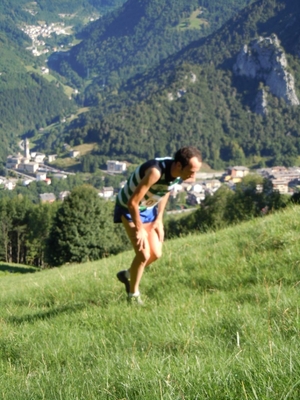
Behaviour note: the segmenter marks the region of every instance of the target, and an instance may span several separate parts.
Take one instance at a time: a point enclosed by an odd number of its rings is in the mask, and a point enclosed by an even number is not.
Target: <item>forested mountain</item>
[[[55,56],[51,66],[64,74],[68,75],[67,68],[72,68],[83,78],[95,78],[88,91],[94,93],[105,85],[113,86],[136,74],[144,71],[157,64],[166,57],[179,51],[189,43],[212,32],[218,28],[236,12],[253,0],[189,0],[128,0],[123,6],[87,27],[82,33],[83,41],[72,49],[66,57],[61,57],[58,62]]]
[[[32,2],[25,0],[2,0],[0,5],[0,139],[2,144],[0,148],[0,160],[2,161],[9,152],[16,149],[18,135],[22,134],[28,130],[42,127],[68,113],[74,108],[74,104],[70,101],[57,80],[50,82],[41,77],[40,68],[43,63],[39,58],[33,57],[31,52],[27,48],[33,44],[31,38],[20,29],[27,25],[34,25],[49,24],[54,21],[72,24],[74,32],[88,22],[88,16],[97,16],[122,4],[124,0],[85,0],[55,0],[51,1],[39,0]]]
[[[1,20],[11,22],[18,24],[22,22],[35,24],[39,21],[44,21],[48,23],[53,22],[57,22],[57,18],[60,14],[68,14],[65,16],[73,23],[77,21],[82,26],[84,22],[83,18],[89,16],[93,13],[97,13],[104,14],[121,5],[126,0],[50,0],[38,0],[34,2],[26,0],[1,0],[0,9]],[[63,19],[62,15],[59,17]]]
[[[254,59],[255,51],[249,52],[253,41],[258,41],[270,57],[281,58],[286,70],[282,69],[276,79],[285,74],[286,80],[295,81],[294,90],[295,98],[299,97],[300,89],[299,31],[300,23],[300,4],[290,0],[259,0],[242,11],[228,22],[218,31],[207,38],[194,42],[177,54],[169,58],[157,68],[129,81],[119,91],[108,97],[91,113],[84,115],[78,125],[68,132],[69,139],[74,143],[82,141],[96,141],[99,145],[95,154],[132,160],[173,153],[177,147],[186,144],[193,144],[202,149],[205,160],[217,169],[231,163],[252,165],[277,164],[295,165],[300,151],[300,106],[290,104],[272,91],[271,80],[266,76],[266,72],[254,75],[238,74],[238,56],[248,49],[243,58],[254,68],[258,61]],[[254,105],[260,92],[267,98],[267,106],[263,109],[264,113],[257,112]],[[274,64],[269,72],[279,68]]]
[[[37,129],[70,112],[74,106],[65,94],[61,86],[58,87],[57,82],[49,82],[41,76],[34,72],[29,70],[28,67],[33,64],[34,60],[30,53],[11,40],[0,32],[0,46],[1,50],[0,65],[0,138],[1,142],[0,153],[0,160],[4,160],[4,157],[11,151],[16,149],[17,139],[18,135],[23,133],[30,129]],[[21,34],[19,39],[24,40]]]

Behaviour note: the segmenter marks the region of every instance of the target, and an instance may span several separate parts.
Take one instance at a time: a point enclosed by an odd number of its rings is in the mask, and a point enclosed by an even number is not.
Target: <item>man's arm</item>
[[[148,235],[144,228],[140,218],[139,209],[139,204],[146,194],[150,188],[152,186],[159,180],[161,175],[160,171],[156,168],[151,167],[147,170],[144,176],[141,181],[137,186],[135,190],[129,200],[127,206],[132,218],[134,224],[136,228],[136,232],[137,242],[139,249],[145,248],[145,241]]]
[[[158,204],[158,214],[153,226],[153,228],[157,233],[159,239],[162,243],[164,240],[164,234],[163,217],[165,208],[170,196],[170,192],[168,192],[161,200]]]
[[[157,219],[163,220],[163,216],[165,208],[170,196],[170,192],[166,193],[158,204],[158,212]]]

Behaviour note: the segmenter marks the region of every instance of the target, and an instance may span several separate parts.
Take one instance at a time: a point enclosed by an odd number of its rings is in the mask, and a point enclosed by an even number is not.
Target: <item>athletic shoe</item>
[[[117,277],[119,281],[123,283],[125,286],[126,293],[129,294],[130,292],[130,281],[126,276],[126,270],[122,270],[117,273]]]
[[[140,295],[136,296],[128,296],[127,299],[128,304],[133,305],[143,306],[144,304],[142,300]]]

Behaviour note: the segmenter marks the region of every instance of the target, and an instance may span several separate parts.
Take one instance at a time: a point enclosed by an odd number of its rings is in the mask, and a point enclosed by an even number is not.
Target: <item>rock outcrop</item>
[[[287,104],[296,106],[300,104],[300,103],[295,91],[294,78],[287,70],[287,60],[284,52],[279,43],[278,37],[274,34],[270,37],[260,37],[254,40],[248,45],[245,44],[239,53],[233,68],[235,74],[263,81],[270,89],[270,92],[278,98],[283,98]]]
[[[175,97],[180,98],[186,94],[187,90],[185,87],[183,87],[177,90],[175,95],[171,92],[167,93],[167,97],[169,101],[174,101]],[[196,82],[197,78],[196,74],[192,72],[191,72],[183,78],[185,79],[183,80],[189,80],[189,82],[193,84]]]
[[[254,112],[257,114],[262,115],[264,116],[268,114],[267,103],[267,94],[264,89],[260,89],[257,94],[254,103]]]

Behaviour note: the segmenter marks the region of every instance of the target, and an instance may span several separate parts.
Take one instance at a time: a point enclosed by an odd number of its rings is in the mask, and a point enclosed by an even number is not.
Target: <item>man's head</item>
[[[200,170],[202,163],[202,157],[200,152],[197,148],[193,147],[183,147],[176,152],[174,158],[174,171],[176,175],[180,177],[184,180],[191,179],[195,179],[196,173]]]

